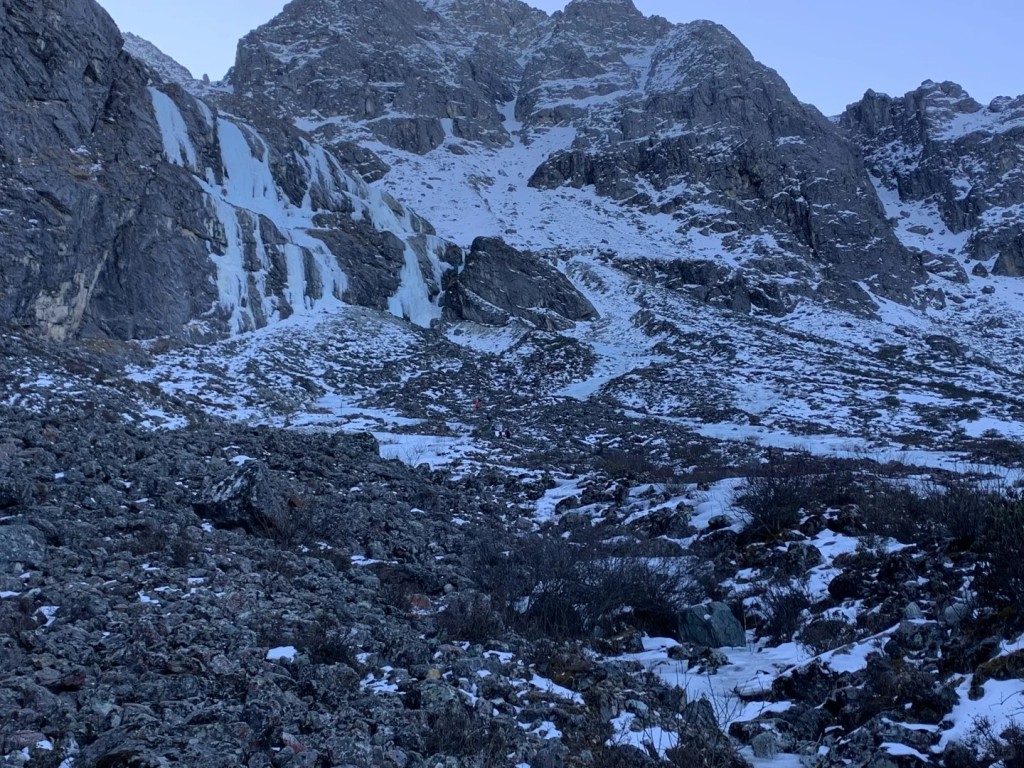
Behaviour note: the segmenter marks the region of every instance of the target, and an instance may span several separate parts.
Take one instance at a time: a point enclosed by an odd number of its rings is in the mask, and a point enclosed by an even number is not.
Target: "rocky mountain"
[[[610,768],[614,766],[1011,766],[1020,758],[1024,590],[1017,568],[1024,527],[1024,426],[1020,208],[1020,99],[977,105],[955,85],[927,83],[902,99],[869,93],[833,122],[799,100],[721,26],[644,17],[629,0],[575,0],[551,16],[514,0],[297,0],[239,43],[236,64],[225,83],[201,83],[150,44],[121,34],[93,0],[0,1],[0,765],[77,767],[234,766]]]
[[[190,71],[147,40],[127,31],[123,36],[123,50],[136,59],[143,62],[158,74],[160,80],[169,85],[174,84],[188,90],[196,89],[199,84]]]
[[[868,91],[862,101],[849,107],[839,122],[863,148],[868,165],[883,198],[894,193],[890,208],[905,242],[923,254],[926,260],[965,258],[999,274],[1019,275],[1024,264],[1024,236],[1020,224],[1020,207],[1024,199],[1024,100],[999,97],[986,107],[978,103],[954,83],[928,83],[898,99]],[[912,208],[936,223],[912,221]]]
[[[867,302],[858,282],[904,302],[921,301],[914,289],[925,281],[920,260],[907,252],[892,234],[855,148],[813,108],[800,104],[777,74],[755,61],[738,40],[722,28],[705,22],[675,26],[659,18],[646,18],[627,0],[577,0],[549,18],[521,3],[396,3],[335,1],[291,4],[279,17],[243,39],[229,80],[237,92],[276,106],[279,115],[314,133],[320,141],[372,139],[382,144],[381,155],[392,165],[412,162],[420,179],[431,176],[420,159],[448,153],[457,155],[445,172],[449,195],[455,185],[477,188],[525,162],[527,179],[511,179],[515,195],[502,182],[497,191],[507,200],[525,189],[589,189],[611,204],[608,216],[649,215],[673,230],[655,249],[655,261],[683,259],[701,264],[706,280],[729,284],[770,312],[785,313],[793,301],[773,296],[784,283],[788,295],[822,294],[855,305]],[[415,196],[424,181],[394,173],[393,188]],[[422,196],[414,198],[432,220],[435,208]],[[505,211],[498,218],[507,226],[516,217]],[[600,237],[575,247],[599,247]],[[462,232],[443,232],[458,240]]]

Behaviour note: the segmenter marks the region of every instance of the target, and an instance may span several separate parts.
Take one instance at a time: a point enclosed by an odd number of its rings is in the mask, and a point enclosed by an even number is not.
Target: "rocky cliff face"
[[[1024,270],[1024,235],[1015,220],[1024,192],[1019,176],[1022,104],[1002,99],[983,109],[953,85],[928,86],[900,101],[870,94],[834,125],[793,96],[783,81],[723,28],[703,21],[680,26],[641,14],[629,0],[575,0],[551,16],[515,0],[298,0],[239,44],[237,61],[224,87],[200,83],[143,40],[122,38],[106,14],[90,0],[50,0],[30,6],[3,0],[0,103],[9,119],[0,128],[0,234],[4,239],[0,315],[59,340],[80,334],[131,338],[240,332],[325,306],[353,304],[382,309],[426,327],[443,317],[444,285],[496,282],[471,270],[463,281],[445,279],[478,237],[503,238],[502,253],[540,253],[539,265],[596,252],[632,279],[687,286],[686,295],[741,311],[784,315],[808,297],[863,314],[874,310],[872,295],[914,305],[944,301],[925,270],[962,282],[961,256],[969,256],[1006,275]],[[493,317],[534,322],[516,310],[545,292],[543,269]],[[921,206],[934,206],[936,227],[921,222]]]
[[[54,1],[28,4],[6,0],[0,5],[0,113],[0,241],[3,245],[0,275],[0,316],[62,340],[84,329],[121,336],[153,335],[177,328],[205,312],[217,299],[208,279],[213,267],[192,232],[201,228],[199,207],[190,189],[169,165],[159,162],[161,141],[146,89],[148,75],[138,63],[121,51],[121,37],[111,19],[95,3]],[[160,276],[160,288],[153,290],[152,277]]]
[[[239,43],[237,63],[228,78],[238,93],[276,102],[282,114],[306,118],[305,128],[320,129],[326,137],[343,136],[346,120],[362,124],[370,134],[387,143],[421,153],[437,148],[448,134],[489,145],[501,145],[509,141],[498,106],[514,98],[513,84],[517,70],[517,42],[539,28],[546,15],[517,0],[480,3],[456,0],[370,0],[313,0],[289,4],[274,21],[246,37]]]
[[[160,63],[150,48],[125,44],[110,18],[93,2],[57,0],[28,5],[4,0],[0,33],[0,106],[6,118],[0,127],[0,236],[4,242],[0,275],[0,317],[60,340],[80,334],[128,338],[245,331],[332,302],[373,306],[426,325],[441,314],[437,302],[443,270],[459,255],[434,236],[430,226],[391,199],[351,176],[333,155],[303,139],[297,131],[253,109],[249,113],[262,132],[178,87],[160,84],[159,74],[139,57]]]
[[[974,100],[957,84],[928,82],[902,97],[895,98],[869,91],[862,100],[847,109],[839,124],[862,145],[870,169],[883,195],[890,194],[892,215],[907,223],[904,239],[918,247],[929,259],[959,257],[975,260],[1003,275],[1020,275],[1024,269],[1024,230],[1020,223],[1024,192],[1024,97],[998,98],[986,107]],[[932,222],[910,221],[922,212],[931,214]]]
[[[187,90],[200,91],[203,83],[195,78],[189,70],[148,41],[127,31],[123,36],[123,48],[129,55],[145,64],[158,75],[161,80],[168,85],[175,84]]]

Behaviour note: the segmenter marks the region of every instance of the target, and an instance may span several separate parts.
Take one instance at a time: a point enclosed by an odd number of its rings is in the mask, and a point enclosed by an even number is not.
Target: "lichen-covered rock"
[[[0,524],[0,572],[4,572],[18,564],[22,569],[41,566],[46,558],[45,540],[41,532],[36,527],[20,524]]]

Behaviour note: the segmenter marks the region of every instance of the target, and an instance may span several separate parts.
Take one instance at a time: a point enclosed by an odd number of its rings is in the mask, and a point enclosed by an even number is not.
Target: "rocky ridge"
[[[890,207],[900,219],[915,219],[908,211],[898,212],[899,206],[923,207],[936,221],[907,221],[904,240],[918,247],[926,259],[947,258],[967,259],[999,274],[1019,276],[1024,260],[1019,214],[1024,195],[1021,170],[1024,134],[1024,100],[1000,97],[984,107],[954,83],[928,83],[898,99],[869,91],[861,102],[849,107],[839,122],[864,149],[870,171],[882,190],[892,190],[897,196]]]

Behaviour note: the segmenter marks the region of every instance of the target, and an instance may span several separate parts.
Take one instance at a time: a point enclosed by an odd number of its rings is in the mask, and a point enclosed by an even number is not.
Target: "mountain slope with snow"
[[[799,103],[776,74],[756,61],[730,33],[711,23],[676,25],[640,14],[629,0],[579,0],[549,17],[497,0],[472,5],[407,3],[408,8],[377,2],[355,4],[334,0],[326,3],[298,3],[242,40],[231,81],[237,91],[278,106],[278,113],[326,144],[354,141],[375,151],[391,168],[379,183],[394,195],[411,202],[447,236],[467,246],[474,236],[531,232],[530,239],[512,234],[513,246],[539,248],[622,246],[626,260],[639,251],[652,258],[714,263],[715,281],[729,282],[757,298],[767,293],[788,297],[772,303],[772,311],[784,312],[800,297],[812,297],[867,312],[871,302],[859,284],[904,303],[923,304],[924,268],[894,237],[858,155],[833,125],[811,108]],[[383,20],[387,34],[372,34],[368,26]],[[556,223],[542,213],[544,205],[561,212]],[[379,61],[388,61],[394,72],[375,72]],[[458,219],[460,229],[444,227],[447,219]]]
[[[516,0],[293,0],[275,20],[242,40],[230,83],[201,85],[144,41],[124,40],[92,0],[0,1],[0,115],[0,184],[0,710],[0,765],[330,766],[580,768],[687,766],[1006,766],[1022,737],[1014,725],[1024,687],[1024,583],[1018,573],[1024,526],[1023,282],[1018,278],[1020,100],[978,105],[953,84],[928,84],[901,100],[870,94],[835,125],[807,106],[721,26],[646,18],[627,0],[575,0],[551,17]]]

